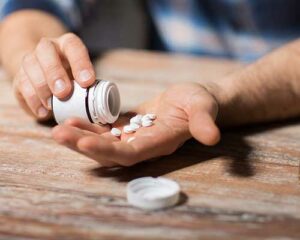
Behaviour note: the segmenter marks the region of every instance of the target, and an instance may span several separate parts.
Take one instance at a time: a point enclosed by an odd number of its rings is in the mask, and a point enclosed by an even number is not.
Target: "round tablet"
[[[130,127],[135,130],[139,129],[140,127],[140,125],[136,123],[130,123]]]
[[[153,121],[149,119],[147,120],[143,120],[142,122],[142,126],[145,127],[149,127],[153,125]]]
[[[130,125],[126,125],[126,127],[125,125],[123,129],[124,133],[131,133],[135,132],[135,128],[134,130]]]
[[[111,134],[117,137],[121,136],[121,130],[117,128],[112,128],[111,130]]]
[[[155,120],[156,119],[156,115],[152,113],[149,113],[143,116],[152,120]]]
[[[144,178],[139,178],[129,182],[127,186],[127,199],[130,204],[136,207],[148,210],[156,210],[165,208],[173,206],[178,202],[180,194],[180,188],[178,184],[174,181],[166,178],[160,177],[156,178],[150,177],[142,177]]]
[[[142,118],[143,116],[139,114],[135,116],[130,119],[130,123],[135,123],[141,125]]]

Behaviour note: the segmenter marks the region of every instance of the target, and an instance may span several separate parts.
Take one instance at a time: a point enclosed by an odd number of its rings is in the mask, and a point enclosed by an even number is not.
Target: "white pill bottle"
[[[119,116],[121,103],[119,91],[117,85],[109,81],[103,80],[96,80],[96,82],[91,86],[87,88],[82,88],[74,81],[73,93],[66,99],[61,100],[54,96],[53,95],[52,102],[52,108],[56,122],[61,125],[66,119],[73,117],[78,117],[86,120],[92,123],[103,124],[110,124],[115,122]]]

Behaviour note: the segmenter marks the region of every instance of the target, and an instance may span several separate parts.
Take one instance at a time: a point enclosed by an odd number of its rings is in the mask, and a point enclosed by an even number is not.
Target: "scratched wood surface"
[[[216,147],[204,147],[194,141],[190,141],[174,154],[156,161],[146,162],[129,168],[111,169],[103,169],[96,163],[55,143],[50,137],[51,127],[38,124],[20,110],[12,95],[9,81],[2,73],[0,80],[0,239],[171,239],[300,239],[300,186],[298,178],[298,168],[300,156],[300,125],[298,120],[223,131],[222,141]],[[97,62],[98,76],[116,81],[120,86],[125,110],[160,91],[176,81],[191,81],[199,79],[215,79],[241,66],[230,62],[207,59],[199,60],[182,56],[172,56],[122,50],[109,53]],[[163,176],[176,180],[182,187],[182,197],[179,205],[168,210],[153,212],[142,211],[129,206],[125,197],[125,189],[127,181],[142,176]]]

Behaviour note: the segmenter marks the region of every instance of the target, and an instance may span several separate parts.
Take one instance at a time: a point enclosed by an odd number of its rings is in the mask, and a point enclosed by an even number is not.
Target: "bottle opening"
[[[109,110],[112,116],[114,116],[114,117],[119,115],[120,107],[120,96],[118,91],[115,86],[113,86],[109,89],[108,98],[108,102]]]
[[[120,111],[120,107],[121,103],[119,91],[117,86],[113,83],[108,81],[102,80],[98,80],[98,81],[94,88],[93,95],[90,99],[91,99],[91,105],[94,110],[92,116],[93,114],[93,122],[96,123],[100,123],[104,124],[108,123],[112,123],[116,121],[119,115]]]

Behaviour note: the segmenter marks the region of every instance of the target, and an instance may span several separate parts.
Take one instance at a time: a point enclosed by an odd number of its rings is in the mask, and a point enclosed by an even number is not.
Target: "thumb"
[[[203,144],[211,146],[214,145],[219,142],[221,136],[220,135],[220,131],[215,122],[215,117],[217,114],[217,107],[213,107],[208,110],[206,110],[201,102],[197,103],[199,104],[195,103],[189,115],[189,129],[192,136],[197,140]]]

